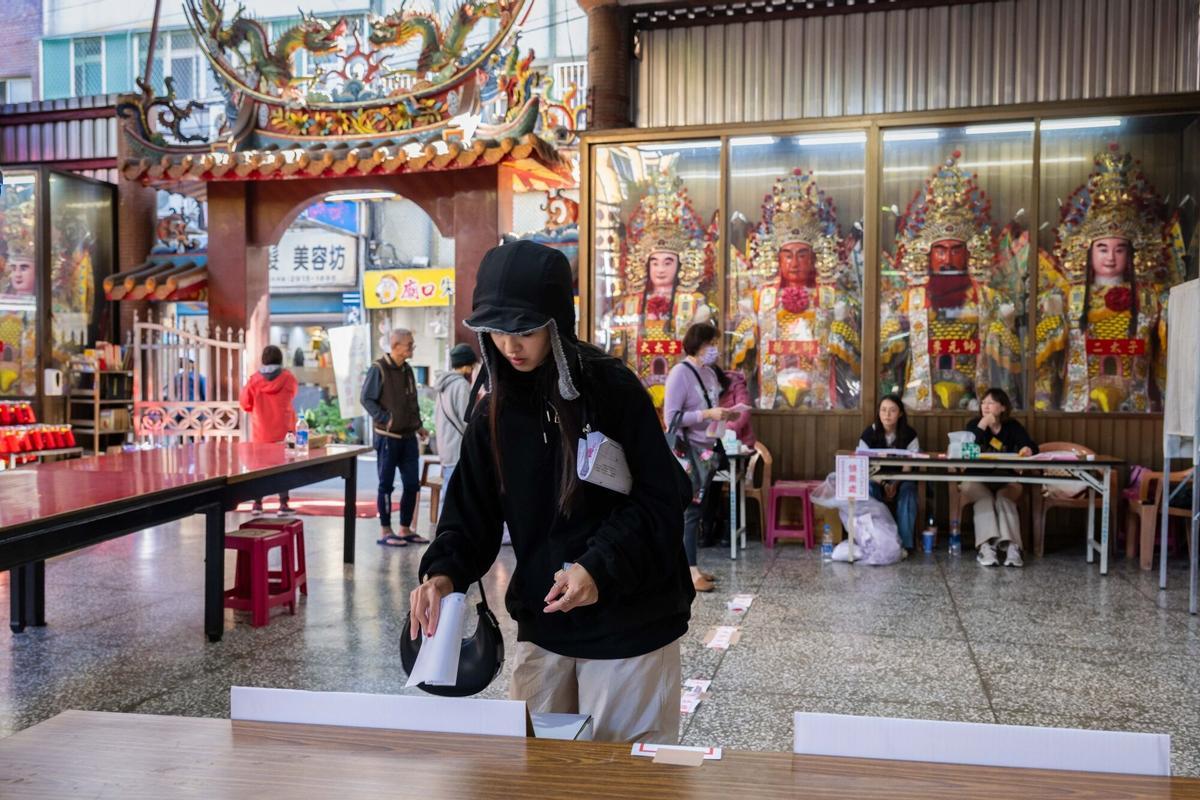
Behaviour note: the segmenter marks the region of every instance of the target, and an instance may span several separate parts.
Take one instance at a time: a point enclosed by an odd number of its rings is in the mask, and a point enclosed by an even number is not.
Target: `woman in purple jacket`
[[[717,443],[716,438],[709,434],[709,426],[720,421],[733,421],[739,413],[719,406],[721,386],[715,370],[720,354],[717,346],[718,334],[716,327],[708,323],[697,323],[688,328],[682,343],[686,357],[672,368],[667,378],[664,403],[664,419],[669,427],[674,424],[685,436],[688,444],[699,458],[712,451]],[[702,485],[700,495],[686,509],[684,515],[684,544],[695,590],[704,592],[713,591],[715,578],[697,567],[697,539],[702,513],[702,494],[710,487]]]

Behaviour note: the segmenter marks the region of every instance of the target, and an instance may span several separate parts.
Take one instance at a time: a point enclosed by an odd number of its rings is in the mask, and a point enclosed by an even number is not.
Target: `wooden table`
[[[651,759],[630,756],[630,745],[420,733],[76,711],[69,711],[0,741],[0,798],[22,800],[75,797],[159,800],[178,797],[233,798],[419,798],[423,800],[605,799],[778,800],[801,798],[980,799],[1007,798],[1200,798],[1200,780],[804,756],[781,753],[725,751],[723,759],[696,768],[652,764]]]
[[[300,455],[286,452],[282,445],[211,441],[153,450],[130,452],[43,464],[0,473],[0,570],[10,569],[11,629],[18,634],[28,625],[45,625],[45,559],[196,514],[206,516],[205,571],[205,632],[213,642],[222,638],[224,574],[224,512],[236,509],[238,503],[336,477],[345,479],[344,562],[354,563],[357,457],[366,447],[332,446]]]
[[[1014,455],[992,455],[975,459],[953,459],[937,453],[909,457],[868,455],[872,480],[943,482],[947,483],[972,482],[1005,484],[1014,483],[1077,488],[1081,484],[1087,487],[1089,503],[1086,556],[1087,563],[1093,563],[1093,555],[1098,555],[1101,574],[1107,574],[1110,530],[1110,510],[1116,499],[1112,494],[1111,470],[1121,467],[1125,462],[1110,456],[1097,455],[1090,459],[1066,460],[1040,460],[1035,457],[1021,457]],[[1100,493],[1102,510],[1099,541],[1095,537],[1094,505],[1096,493]]]

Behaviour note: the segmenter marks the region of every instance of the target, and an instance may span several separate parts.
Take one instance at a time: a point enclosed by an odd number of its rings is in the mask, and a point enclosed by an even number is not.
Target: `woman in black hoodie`
[[[592,714],[597,740],[674,742],[678,739],[679,639],[686,632],[694,593],[682,545],[682,515],[691,487],[667,446],[649,396],[635,376],[619,361],[576,339],[570,267],[561,252],[525,240],[489,250],[480,266],[468,326],[478,334],[490,392],[469,423],[435,538],[419,565],[422,584],[412,592],[412,634],[436,632],[440,599],[453,591],[463,592],[489,570],[499,550],[503,525],[507,522],[516,559],[505,602],[519,628],[510,695],[528,702],[531,711]],[[577,478],[576,443],[588,431],[598,431],[622,446],[634,482],[628,496]]]

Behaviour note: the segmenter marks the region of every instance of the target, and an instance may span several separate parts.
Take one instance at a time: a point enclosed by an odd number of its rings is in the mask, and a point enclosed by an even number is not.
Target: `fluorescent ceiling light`
[[[391,191],[383,190],[368,190],[356,192],[344,192],[327,195],[324,199],[325,202],[359,201],[380,200],[388,200],[396,197],[396,193]]]
[[[1030,122],[1018,122],[1014,123],[1002,123],[967,126],[963,131],[968,135],[983,135],[1007,133],[1013,133],[1032,132],[1034,128],[1034,123]]]
[[[891,130],[883,132],[883,139],[886,142],[901,141],[920,141],[935,140],[939,138],[941,134],[939,130],[935,129],[906,129],[902,130]]]
[[[1100,117],[1098,118],[1080,118],[1049,120],[1041,122],[1041,130],[1069,130],[1120,127],[1124,121],[1118,117],[1106,118]]]
[[[730,139],[730,143],[732,147],[745,146],[753,146],[772,145],[778,143],[778,138],[773,136],[751,136]]]
[[[794,137],[794,143],[803,146],[812,146],[846,144],[865,143],[868,135],[864,132],[859,131],[855,132],[802,135]]]
[[[705,141],[679,142],[658,144],[650,143],[638,145],[638,149],[644,152],[659,152],[685,150],[700,149],[718,149],[721,145],[720,141],[703,140]]]

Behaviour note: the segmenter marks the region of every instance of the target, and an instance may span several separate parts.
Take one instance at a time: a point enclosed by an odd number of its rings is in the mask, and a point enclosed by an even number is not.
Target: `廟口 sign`
[[[285,232],[279,244],[268,249],[268,270],[270,291],[309,291],[355,289],[358,283],[358,240],[355,236],[333,231],[324,227],[305,227],[293,226]]]
[[[424,269],[405,269],[365,271],[363,293],[366,307],[373,309],[411,307],[450,306],[453,302],[455,277],[453,268],[428,268]]]

